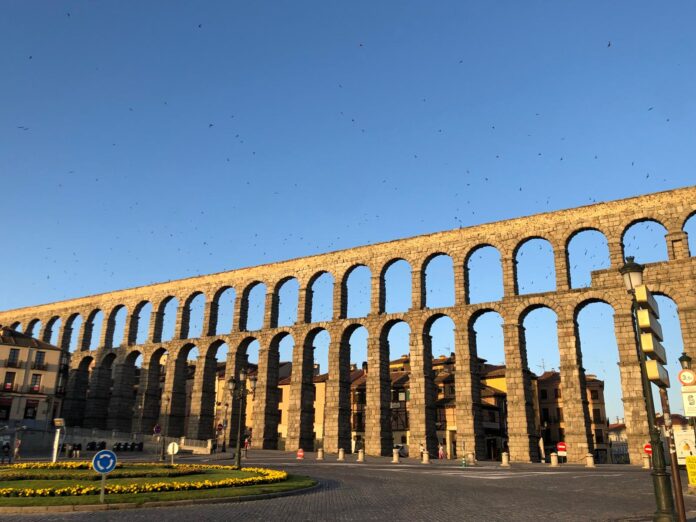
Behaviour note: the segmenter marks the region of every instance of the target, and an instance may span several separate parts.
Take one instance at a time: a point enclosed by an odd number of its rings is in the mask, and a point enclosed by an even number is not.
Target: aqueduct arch
[[[696,358],[696,260],[690,252],[685,223],[696,211],[696,186],[643,196],[426,235],[270,264],[0,312],[0,324],[31,325],[37,338],[57,338],[63,349],[74,348],[64,415],[72,424],[96,427],[126,427],[145,432],[167,414],[171,433],[206,435],[208,429],[184,425],[180,409],[181,377],[189,350],[197,346],[202,369],[196,371],[193,394],[198,402],[196,416],[209,420],[212,370],[211,347],[224,343],[229,347],[226,374],[237,375],[244,358],[236,355],[250,335],[246,330],[250,290],[261,283],[266,291],[262,329],[252,332],[259,345],[259,377],[254,415],[264,447],[275,447],[278,398],[272,384],[278,380],[277,346],[280,338],[289,335],[295,340],[293,377],[291,430],[287,450],[310,442],[307,430],[308,362],[314,334],[324,329],[331,338],[328,390],[345,394],[345,368],[340,355],[346,332],[355,328],[356,320],[346,318],[347,278],[356,266],[367,266],[370,272],[370,313],[358,321],[368,332],[367,412],[364,446],[369,454],[390,453],[388,357],[385,353],[383,329],[389,322],[402,321],[411,326],[411,352],[416,364],[413,378],[422,385],[410,413],[419,436],[432,444],[428,376],[426,328],[435,313],[450,317],[455,324],[457,449],[481,453],[481,417],[477,403],[476,366],[470,320],[483,310],[494,310],[502,315],[508,376],[509,446],[512,461],[529,461],[535,457],[537,434],[530,425],[521,322],[525,311],[534,306],[547,306],[557,313],[562,382],[570,396],[578,398],[573,419],[566,429],[572,459],[594,446],[581,400],[585,387],[575,321],[576,310],[588,301],[604,301],[614,308],[614,321],[630,456],[636,460],[648,435],[635,352],[630,303],[617,270],[623,262],[623,235],[631,224],[652,219],[664,225],[668,260],[646,265],[646,284],[668,289],[679,310],[685,351]],[[529,238],[542,238],[550,243],[553,254],[555,291],[519,295],[514,258],[520,245]],[[590,229],[603,233],[609,252],[610,267],[592,272],[590,287],[571,288],[568,263],[568,243],[578,232]],[[493,303],[469,304],[468,262],[474,252],[483,245],[493,245],[500,255],[503,280],[503,298]],[[434,311],[426,309],[424,267],[435,254],[449,256],[454,264],[455,305]],[[411,267],[411,308],[391,315],[385,312],[385,271],[397,259],[404,259]],[[311,289],[315,276],[329,272],[334,280],[332,320],[311,324]],[[297,323],[278,327],[276,288],[291,277],[300,282]],[[217,334],[219,295],[234,288],[232,331]],[[200,294],[205,304],[201,337],[189,339],[189,301]],[[127,399],[123,387],[133,380],[132,364],[137,353],[142,357],[137,397]],[[337,444],[345,440],[344,413],[335,416],[325,435]],[[171,302],[176,304],[172,339],[163,340],[164,310]],[[115,310],[127,311],[122,343],[113,347]],[[97,415],[96,406],[106,412],[109,402],[121,402],[114,419]],[[327,402],[344,409],[345,397],[327,397]],[[162,392],[175,399],[166,411],[161,402]],[[139,325],[148,325],[144,343],[137,340]],[[145,305],[151,303],[151,317],[141,317]],[[100,311],[103,324],[93,324]],[[167,353],[163,376],[161,362]]]

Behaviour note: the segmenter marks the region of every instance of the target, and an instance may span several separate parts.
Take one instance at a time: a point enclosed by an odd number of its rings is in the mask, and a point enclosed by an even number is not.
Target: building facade
[[[0,425],[10,431],[20,427],[24,430],[23,437],[27,443],[44,438],[44,434],[53,428],[52,420],[60,415],[69,368],[69,354],[61,349],[6,327],[0,327],[0,376],[2,388],[0,390]]]

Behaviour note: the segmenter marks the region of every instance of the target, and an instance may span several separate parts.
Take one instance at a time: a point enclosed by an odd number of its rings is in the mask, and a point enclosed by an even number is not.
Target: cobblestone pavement
[[[355,456],[349,455],[345,463],[336,462],[335,456],[327,456],[327,461],[317,462],[314,454],[307,453],[303,462],[284,452],[252,451],[244,464],[285,469],[292,473],[308,475],[319,480],[321,487],[310,492],[289,497],[239,503],[120,510],[109,512],[8,516],[7,520],[45,520],[151,521],[157,519],[195,521],[204,520],[293,521],[448,520],[524,521],[529,520],[650,520],[654,502],[650,472],[629,466],[607,465],[590,470],[577,466],[554,468],[540,464],[516,465],[504,470],[492,462],[464,470],[456,461],[436,461],[427,466],[406,458],[399,464],[391,464],[389,459],[369,458],[365,464],[355,463]],[[690,520],[696,520],[696,497],[686,496],[686,505]],[[229,459],[189,457],[180,461],[202,460],[211,462],[230,463]]]

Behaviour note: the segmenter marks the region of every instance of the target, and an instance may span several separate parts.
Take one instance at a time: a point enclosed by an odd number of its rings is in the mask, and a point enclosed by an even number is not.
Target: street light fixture
[[[678,359],[683,370],[684,369],[689,369],[691,368],[692,358],[685,352],[683,352],[681,356]]]
[[[652,450],[653,454],[652,463],[653,470],[651,474],[653,479],[653,484],[657,507],[654,517],[654,521],[674,521],[675,511],[669,476],[666,469],[664,449],[656,423],[655,411],[650,382],[647,376],[645,355],[641,347],[637,321],[637,305],[635,293],[637,287],[643,285],[643,275],[644,267],[634,261],[634,257],[628,255],[625,264],[618,270],[623,277],[626,289],[632,298],[632,317],[637,354],[640,366],[642,389],[645,402]]]

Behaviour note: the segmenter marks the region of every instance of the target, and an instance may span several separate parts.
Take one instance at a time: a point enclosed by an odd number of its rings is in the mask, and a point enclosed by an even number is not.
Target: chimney
[[[368,369],[368,363],[365,361],[363,361],[362,364],[362,370],[367,373]]]

